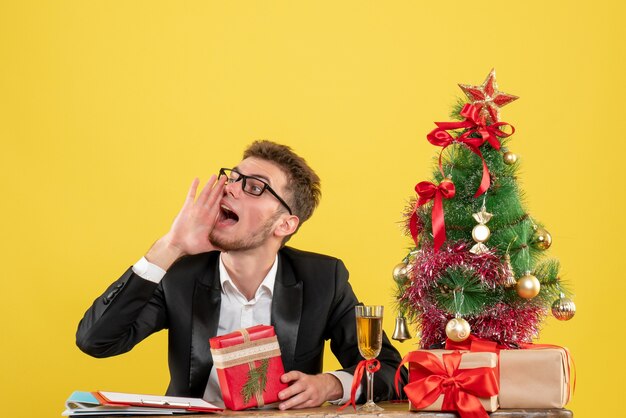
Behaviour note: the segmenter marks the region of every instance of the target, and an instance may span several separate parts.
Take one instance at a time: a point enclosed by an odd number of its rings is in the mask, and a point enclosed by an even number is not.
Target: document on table
[[[219,412],[223,409],[199,398],[192,398],[151,395],[100,391],[94,392],[74,391],[66,401],[66,408],[62,415],[69,416],[112,415],[168,415],[207,412]]]

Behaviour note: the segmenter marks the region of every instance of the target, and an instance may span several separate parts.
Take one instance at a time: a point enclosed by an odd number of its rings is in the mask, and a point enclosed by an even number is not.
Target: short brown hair
[[[319,203],[321,196],[321,189],[320,180],[318,176],[302,157],[298,156],[290,147],[272,142],[267,140],[258,140],[249,145],[243,154],[243,158],[257,158],[272,162],[282,169],[286,175],[287,179],[287,191],[289,195],[283,198],[287,201],[293,212],[300,220],[300,225],[305,221],[310,218],[314,210]]]

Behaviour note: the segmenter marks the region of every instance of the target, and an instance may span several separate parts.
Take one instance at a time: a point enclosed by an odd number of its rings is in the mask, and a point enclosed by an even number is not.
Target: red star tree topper
[[[478,86],[463,84],[458,84],[467,96],[472,104],[480,106],[480,113],[488,121],[494,123],[499,121],[499,112],[500,108],[519,98],[516,96],[505,93],[499,91],[497,86],[495,69],[492,69],[485,80],[482,85]]]

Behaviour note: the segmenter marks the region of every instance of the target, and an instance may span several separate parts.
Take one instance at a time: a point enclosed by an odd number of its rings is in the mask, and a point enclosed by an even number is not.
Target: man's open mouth
[[[220,206],[220,212],[218,220],[221,223],[225,224],[229,224],[231,225],[237,223],[239,219],[239,216],[230,208],[223,204],[221,205]]]

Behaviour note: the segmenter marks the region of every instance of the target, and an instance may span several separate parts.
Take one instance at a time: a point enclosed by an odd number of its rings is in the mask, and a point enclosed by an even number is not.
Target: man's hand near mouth
[[[167,271],[172,264],[182,256],[203,253],[218,249],[209,241],[209,236],[219,218],[225,218],[236,217],[232,211],[223,209],[220,205],[226,179],[225,175],[218,179],[213,174],[196,199],[196,195],[199,182],[197,178],[193,181],[181,210],[175,219],[168,233],[154,243],[145,257],[148,261]]]

